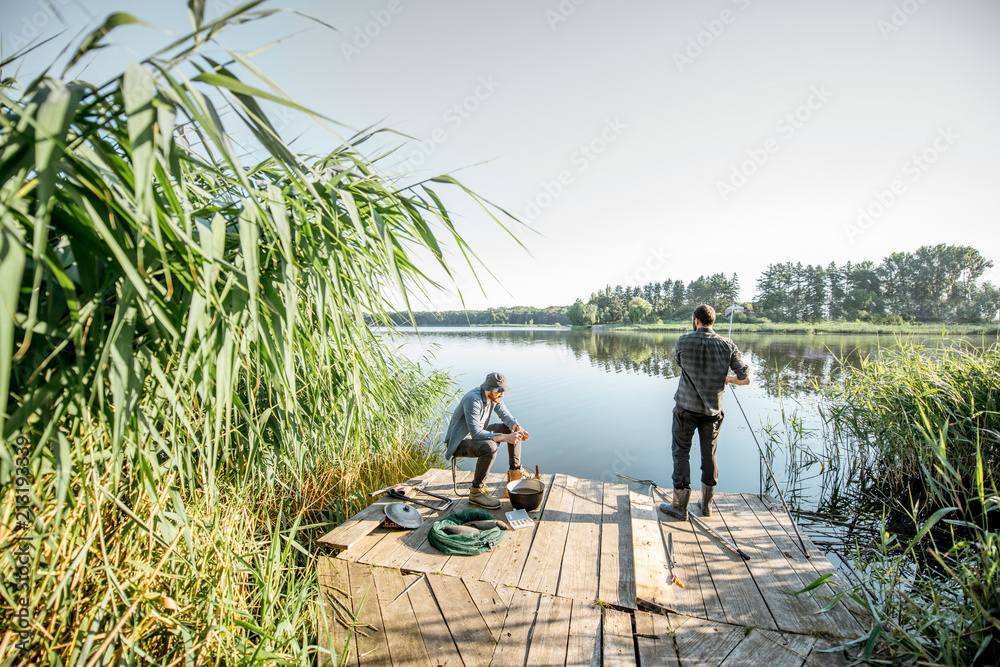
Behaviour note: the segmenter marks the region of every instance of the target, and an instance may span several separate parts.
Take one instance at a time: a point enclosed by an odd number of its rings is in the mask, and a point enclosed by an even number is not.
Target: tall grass
[[[856,542],[846,565],[857,582],[855,588],[839,593],[850,596],[873,614],[874,622],[869,632],[848,644],[862,648],[861,658],[885,664],[996,665],[1000,659],[1000,537],[995,530],[1000,521],[1000,499],[980,464],[971,488],[963,488],[963,504],[972,503],[977,510],[971,513],[961,505],[941,507],[925,512],[904,499],[893,509],[906,515],[907,521],[890,520],[889,506],[873,532],[864,520],[852,519],[849,532],[864,538],[866,543]],[[942,450],[936,447],[932,456],[937,465],[923,468],[924,482],[930,487],[945,485],[951,493],[966,483],[949,463]]]
[[[253,2],[206,22],[203,2],[190,1],[194,31],[105,83],[96,85],[46,74],[29,83],[5,80],[0,95],[0,426],[6,446],[0,452],[4,605],[15,610],[26,595],[30,637],[18,647],[17,624],[8,615],[0,649],[3,664],[252,664],[309,664],[323,654],[314,637],[314,538],[363,503],[363,489],[398,481],[440,460],[426,423],[451,390],[449,380],[393,358],[365,322],[366,314],[386,324],[392,292],[404,299],[430,284],[416,258],[429,257],[447,270],[445,240],[471,263],[474,257],[433,187],[454,185],[488,208],[487,204],[446,175],[401,192],[358,149],[373,135],[359,134],[323,156],[297,156],[281,138],[259,103],[264,99],[322,119],[296,103],[247,57],[229,49],[226,63],[199,54],[232,26],[269,16]],[[254,134],[267,158],[243,165],[222,121],[224,107]],[[133,16],[115,13],[73,53],[71,67]],[[18,591],[19,566],[11,556],[16,538],[32,545],[23,589]],[[28,443],[22,457],[14,458],[16,438]],[[27,524],[14,523],[23,504]]]
[[[827,418],[834,439],[859,449],[859,454],[873,466],[874,474],[884,475],[887,481],[902,481],[905,477],[920,478],[925,468],[934,468],[938,456],[947,461],[967,489],[973,489],[973,476],[978,465],[983,464],[990,478],[1000,470],[1000,348],[996,345],[980,350],[963,343],[932,349],[907,343],[861,361],[859,366],[846,371],[842,384],[831,389],[832,404]]]
[[[846,372],[842,384],[829,390],[831,401],[824,416],[831,440],[841,449],[833,476],[846,477],[847,484],[835,483],[824,503],[840,511],[850,504],[853,517],[838,524],[846,529],[843,537],[857,539],[848,565],[859,583],[849,594],[868,608],[876,619],[870,632],[854,642],[864,649],[864,656],[894,664],[993,665],[1000,659],[1000,545],[996,530],[1000,523],[1000,502],[996,482],[1000,442],[1000,350],[995,346],[981,350],[964,345],[932,350],[906,344],[895,350],[885,350]]]

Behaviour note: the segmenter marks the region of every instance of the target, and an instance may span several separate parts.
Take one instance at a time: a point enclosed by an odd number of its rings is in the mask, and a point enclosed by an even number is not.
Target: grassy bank
[[[93,464],[94,457],[109,453],[110,433],[99,423],[76,431],[68,449],[67,476],[44,465],[30,487],[36,531],[50,526],[34,553],[30,581],[31,617],[38,627],[27,650],[17,650],[18,638],[8,631],[1,661],[14,657],[14,664],[47,664],[56,657],[64,664],[86,664],[86,656],[145,655],[162,665],[176,659],[186,663],[265,664],[307,665],[324,664],[327,648],[317,645],[315,603],[318,596],[316,556],[324,551],[315,541],[329,530],[370,503],[367,493],[445,464],[436,431],[427,427],[451,393],[451,381],[440,375],[425,377],[411,366],[398,365],[390,394],[410,397],[368,422],[366,436],[343,445],[341,423],[317,419],[302,428],[309,450],[298,470],[291,463],[252,471],[229,467],[214,477],[211,490],[185,479],[167,462],[148,457],[106,458],[107,464]],[[0,544],[15,544],[14,522],[0,525]],[[170,444],[198,452],[201,442],[181,437]],[[5,509],[15,506],[13,487],[1,498]],[[326,406],[311,393],[306,399],[322,415]],[[311,378],[321,383],[332,379],[321,372]],[[5,581],[16,581],[4,563]]]
[[[891,324],[882,325],[863,322],[846,322],[832,321],[817,323],[778,323],[754,324],[733,322],[733,332],[738,333],[842,334],[896,334],[997,335],[1000,330],[996,324],[963,324],[941,323],[906,324],[899,325]],[[633,325],[620,325],[612,328],[617,331],[686,332],[692,330],[690,321]],[[724,334],[728,332],[729,322],[719,319],[715,326],[716,331]]]
[[[996,482],[1000,471],[1000,346],[978,351],[970,347],[930,349],[908,345],[868,360],[846,373],[842,385],[830,389],[831,406],[826,418],[836,453],[835,466],[850,479],[850,485],[832,484],[832,504],[851,509],[838,520],[859,538],[852,558],[859,583],[851,594],[871,610],[877,622],[863,639],[868,655],[889,660],[894,664],[993,665],[1000,659],[1000,611],[1000,503]],[[860,506],[881,505],[881,510],[866,514]]]

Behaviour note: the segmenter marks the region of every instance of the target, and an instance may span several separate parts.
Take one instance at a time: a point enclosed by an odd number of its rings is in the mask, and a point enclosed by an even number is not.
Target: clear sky
[[[525,252],[458,196],[449,199],[462,216],[460,228],[501,284],[487,278],[485,297],[465,275],[458,277],[469,307],[565,305],[609,284],[635,284],[721,272],[739,274],[743,300],[753,298],[757,277],[768,263],[790,261],[806,264],[870,260],[936,243],[972,245],[1000,265],[1000,161],[1000,4],[994,0],[711,0],[705,1],[481,0],[287,0],[264,8],[292,7],[337,27],[336,33],[291,12],[244,26],[220,38],[224,44],[244,51],[287,37],[254,59],[301,102],[357,130],[375,123],[415,137],[380,165],[407,183],[448,171],[529,225],[512,227],[531,252]],[[34,74],[80,31],[98,26],[109,11],[124,10],[180,35],[188,24],[185,2],[126,3],[122,0],[0,0],[0,32],[5,56],[25,41],[60,35],[21,67],[24,75]],[[111,46],[89,61],[79,78],[94,81],[147,54],[168,36],[137,25],[114,32]],[[333,145],[330,135],[281,110],[276,123],[299,151],[320,153]],[[206,0],[211,17],[238,4],[227,0]],[[455,308],[458,300],[440,293],[425,307]],[[1000,283],[1000,268],[985,277]]]

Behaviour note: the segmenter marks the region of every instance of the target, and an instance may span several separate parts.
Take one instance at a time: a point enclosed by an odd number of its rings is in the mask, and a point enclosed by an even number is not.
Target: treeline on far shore
[[[488,326],[521,325],[535,326],[548,325],[558,326],[570,324],[566,306],[553,306],[545,308],[516,306],[508,307],[489,308],[482,310],[414,311],[412,319],[407,312],[393,312],[389,316],[393,324],[399,326]]]

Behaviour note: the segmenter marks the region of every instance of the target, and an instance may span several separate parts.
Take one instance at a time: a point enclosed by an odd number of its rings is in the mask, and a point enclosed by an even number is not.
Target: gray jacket
[[[474,440],[481,440],[492,439],[494,434],[483,429],[481,425],[485,416],[487,425],[491,409],[498,416],[506,426],[512,428],[518,423],[505,406],[502,397],[498,403],[494,404],[487,400],[484,390],[480,387],[476,387],[465,394],[454,412],[449,424],[445,439],[447,444],[446,455],[448,459],[452,458],[461,441],[468,437]]]

